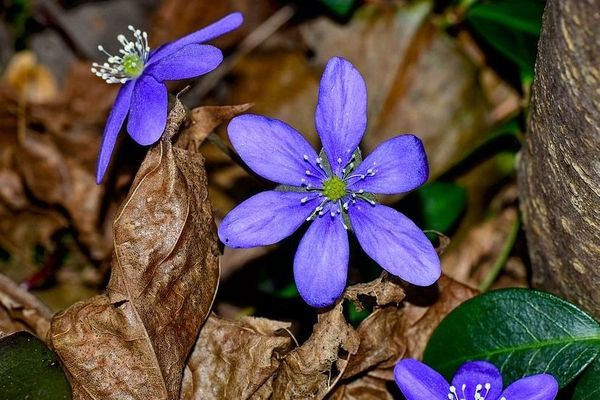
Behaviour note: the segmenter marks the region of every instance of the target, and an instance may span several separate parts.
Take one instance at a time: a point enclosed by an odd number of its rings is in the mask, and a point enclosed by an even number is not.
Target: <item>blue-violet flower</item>
[[[141,145],[149,145],[158,141],[166,126],[168,102],[168,96],[164,81],[186,79],[206,74],[219,66],[223,58],[222,52],[214,46],[201,44],[233,30],[240,26],[243,20],[241,13],[233,13],[206,27],[177,40],[163,45],[151,51],[148,42],[147,34],[130,26],[133,36],[133,41],[128,40],[124,35],[118,35],[118,40],[123,46],[117,55],[109,54],[102,46],[98,46],[99,50],[106,54],[108,58],[106,63],[100,64],[94,63],[91,71],[109,83],[123,84],[119,91],[105,128],[98,159],[96,180],[100,184],[108,166],[117,136],[128,113],[127,131],[134,140]]]
[[[400,135],[382,143],[362,163],[357,149],[365,130],[367,121],[367,91],[363,78],[350,62],[341,58],[331,58],[321,78],[315,122],[324,149],[319,156],[300,133],[282,121],[257,115],[244,115],[233,118],[228,127],[229,137],[234,148],[249,167],[263,177],[286,186],[281,190],[266,191],[254,196],[240,204],[225,217],[218,230],[219,237],[227,246],[243,248],[273,244],[292,234],[306,221],[312,221],[300,243],[294,259],[294,278],[300,295],[310,306],[321,307],[330,305],[338,299],[346,286],[349,253],[348,230],[352,229],[365,252],[390,273],[416,285],[426,286],[434,283],[440,276],[440,262],[432,245],[423,232],[408,218],[391,208],[377,203],[373,194],[391,194],[409,191],[423,184],[428,179],[428,164],[422,142],[414,135]]]
[[[556,397],[558,390],[558,383],[552,375],[546,374],[538,374],[525,377],[516,381],[503,390],[503,381],[501,373],[493,364],[483,361],[474,361],[463,364],[458,370],[449,384],[442,375],[422,362],[412,359],[404,359],[396,364],[394,371],[395,380],[400,389],[407,400],[552,400]]]

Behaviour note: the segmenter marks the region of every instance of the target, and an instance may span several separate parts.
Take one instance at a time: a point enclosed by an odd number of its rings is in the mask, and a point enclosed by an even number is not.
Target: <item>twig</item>
[[[515,243],[520,227],[520,219],[518,215],[513,224],[499,255],[491,269],[479,286],[479,290],[482,292],[486,292],[494,282],[507,261],[511,251]]]
[[[46,336],[50,326],[50,320],[53,314],[47,306],[34,296],[26,291],[12,280],[4,275],[0,273],[0,305],[5,307],[9,311],[21,311],[20,315],[18,319],[24,322],[35,331],[36,335],[43,340],[46,340]]]

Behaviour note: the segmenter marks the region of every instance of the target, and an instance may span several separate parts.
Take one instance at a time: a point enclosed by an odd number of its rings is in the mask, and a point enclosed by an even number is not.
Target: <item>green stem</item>
[[[518,216],[514,222],[503,246],[499,255],[492,268],[479,286],[479,289],[482,293],[487,291],[494,282],[505,265],[514,246],[520,227],[520,219]]]

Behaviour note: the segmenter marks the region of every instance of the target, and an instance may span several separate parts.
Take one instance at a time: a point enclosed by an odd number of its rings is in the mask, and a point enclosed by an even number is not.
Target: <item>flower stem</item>
[[[511,251],[513,249],[520,227],[520,219],[518,215],[513,223],[503,246],[492,268],[478,287],[481,292],[486,292],[494,282],[507,261]]]

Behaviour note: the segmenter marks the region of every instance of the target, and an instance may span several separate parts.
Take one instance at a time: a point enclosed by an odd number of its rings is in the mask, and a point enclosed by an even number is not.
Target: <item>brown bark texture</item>
[[[538,51],[528,132],[519,167],[519,188],[523,215],[532,265],[534,286],[553,292],[581,306],[600,319],[600,10],[600,0],[548,0],[546,7]]]

